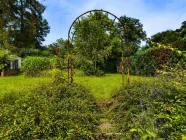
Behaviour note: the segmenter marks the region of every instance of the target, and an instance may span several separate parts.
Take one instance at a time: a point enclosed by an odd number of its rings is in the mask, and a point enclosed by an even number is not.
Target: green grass
[[[21,92],[19,93],[23,92],[26,93],[24,92],[29,92],[29,90],[33,89],[41,85],[41,84],[48,83],[50,80],[50,78],[29,78],[22,75],[18,76],[2,77],[0,77],[0,96],[2,96],[7,93],[9,93],[13,91],[14,92]]]
[[[122,78],[120,74],[106,74],[106,75],[101,77],[89,76],[75,76],[74,80],[75,82],[83,85],[91,90],[91,92],[95,97],[98,101],[105,101],[110,99],[112,95],[112,93],[120,88],[122,84]],[[18,76],[2,77],[0,77],[0,96],[3,96],[4,94],[12,92],[12,91],[17,92],[27,92],[32,89],[37,87],[43,84],[51,81],[51,78],[45,78],[41,77],[37,78],[31,78],[25,77],[22,75]],[[130,81],[132,82],[142,80],[148,80],[152,78],[148,78],[136,76],[130,76]],[[127,84],[127,76],[125,76],[124,79],[124,84]]]
[[[119,89],[122,85],[122,78],[120,74],[106,74],[106,75],[102,77],[98,77],[92,76],[91,77],[85,76],[75,76],[74,81],[77,83],[79,83],[90,89],[92,94],[94,95],[97,100],[109,100],[111,97],[113,92]],[[131,76],[130,77],[130,82],[148,80],[153,79],[148,77]],[[127,76],[124,76],[124,84],[127,84]]]

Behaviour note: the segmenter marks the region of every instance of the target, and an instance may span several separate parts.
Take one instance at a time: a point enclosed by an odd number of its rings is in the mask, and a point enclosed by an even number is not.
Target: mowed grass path
[[[111,99],[112,93],[113,93],[119,89],[122,85],[122,78],[120,74],[105,74],[107,75],[101,77],[89,76],[75,76],[73,81],[82,85],[91,90],[91,92],[98,101],[106,101]],[[5,94],[13,92],[17,92],[25,94],[31,90],[43,84],[45,84],[51,81],[51,78],[47,77],[46,78],[42,77],[32,78],[26,77],[23,75],[18,75],[20,76],[1,77],[0,78],[0,96],[2,96]],[[130,81],[132,82],[141,80],[139,81],[142,81],[151,79],[153,78],[148,78],[136,76],[130,76]],[[127,76],[124,76],[124,84],[127,84]]]
[[[89,76],[75,76],[74,81],[77,83],[79,83],[90,89],[92,94],[94,95],[97,100],[104,101],[109,100],[114,92],[118,90],[122,85],[122,76],[119,74],[106,74],[106,75],[101,77]],[[130,77],[130,82],[139,81],[149,80],[153,78],[146,77],[132,76],[130,76]],[[125,74],[124,79],[124,84],[128,84],[127,81],[127,77]]]

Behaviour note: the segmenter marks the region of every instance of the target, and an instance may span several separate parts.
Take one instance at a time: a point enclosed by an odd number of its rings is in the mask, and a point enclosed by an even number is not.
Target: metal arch
[[[121,25],[123,29],[124,32],[125,28],[120,19],[115,15],[110,12],[103,10],[90,10],[80,15],[74,20],[69,29],[68,34],[68,45],[69,43],[68,49],[69,53],[68,64],[68,82],[71,83],[73,82],[73,77],[74,73],[73,68],[73,63],[71,57],[72,53],[71,55],[72,52],[69,51],[69,48],[72,42],[72,40],[76,31],[73,34],[72,38],[70,37],[71,31],[72,28],[75,22],[78,21],[80,24],[80,17],[81,17],[87,14],[88,13],[92,14],[90,13],[95,12],[100,12],[108,14],[113,16],[114,18],[113,23],[113,25],[116,19],[117,19]],[[122,60],[121,64],[125,63],[124,62],[124,53],[123,46],[122,49]],[[122,73],[121,71],[122,77],[122,81],[124,84],[124,74],[123,70],[124,68],[122,65]],[[121,39],[121,46],[122,46],[123,40],[123,36],[119,39]],[[86,23],[85,21],[84,25]],[[94,19],[97,20],[99,19]],[[90,19],[89,21],[91,21]],[[78,28],[79,30],[79,27]]]
[[[92,14],[90,13],[95,12],[102,12],[112,15],[114,18],[115,16],[114,23],[116,18],[117,19],[123,27],[124,30],[124,26],[118,17],[110,12],[103,10],[91,10],[89,11],[88,11],[80,15],[74,20],[69,29],[68,34],[68,38],[70,42],[70,38],[72,40],[70,36],[70,32],[74,24],[78,19],[79,21],[79,18],[87,14],[88,13]]]

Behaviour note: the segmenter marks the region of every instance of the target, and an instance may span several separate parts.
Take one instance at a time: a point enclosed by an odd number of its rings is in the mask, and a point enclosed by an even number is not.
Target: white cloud
[[[72,0],[45,0],[45,4],[48,8],[44,15],[48,20],[51,27],[51,32],[46,39],[45,44],[49,44],[53,42],[57,39],[61,37],[66,39],[68,34],[68,30],[71,24],[77,16],[89,10],[98,9],[102,9],[111,12],[119,17],[125,15],[131,17],[140,19],[141,23],[144,25],[144,29],[147,33],[148,37],[149,37],[158,32],[164,31],[168,29],[176,29],[180,27],[182,22],[186,20],[186,14],[185,10],[186,6],[186,0],[167,0],[163,1],[164,3],[163,7],[158,7],[158,5],[153,4],[153,0],[149,0],[150,4],[145,3],[148,0],[78,0],[80,1]]]

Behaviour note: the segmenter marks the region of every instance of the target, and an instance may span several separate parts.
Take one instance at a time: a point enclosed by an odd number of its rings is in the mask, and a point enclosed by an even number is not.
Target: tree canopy
[[[122,37],[125,45],[124,44],[125,52],[127,52],[127,54],[124,54],[129,56],[132,55],[137,52],[137,51],[140,47],[141,41],[146,39],[146,33],[143,29],[143,26],[139,19],[137,19],[125,16],[121,16],[120,19],[121,23],[122,21],[122,26],[119,24],[119,27],[122,32],[123,29],[123,31],[122,33],[123,37]],[[123,27],[121,27],[124,26],[124,31],[123,28]]]
[[[179,29],[173,30],[168,30],[161,32],[158,33],[152,36],[150,40],[153,42],[160,43],[166,45],[170,45],[171,47],[176,48],[180,50],[186,50],[186,21],[184,21]]]
[[[109,65],[112,66],[111,71],[114,69],[115,72],[121,58],[122,42],[123,40],[123,44],[125,47],[125,54],[126,52],[126,47],[130,48],[130,55],[134,54],[139,48],[141,41],[141,40],[145,40],[146,36],[145,30],[144,32],[143,30],[143,26],[138,19],[132,18],[125,16],[120,17],[120,21],[122,22],[122,26],[120,22],[115,22],[111,19],[110,19],[108,15],[101,12],[94,12],[87,16],[81,18],[81,21],[77,21],[73,26],[75,31],[73,45],[74,43],[74,50],[77,57],[80,62],[85,69],[93,69],[94,72],[101,69],[105,71],[104,69],[110,69],[107,67],[109,63]]]
[[[42,43],[45,39],[44,38],[46,37],[50,30],[50,28],[46,19],[44,19],[42,15],[45,10],[45,6],[42,4],[37,0],[1,0],[0,5],[0,28],[1,32],[3,32],[7,33],[7,37],[8,43],[14,46],[18,49],[23,48],[37,48],[41,47]],[[4,40],[1,40],[1,44],[4,43]]]

